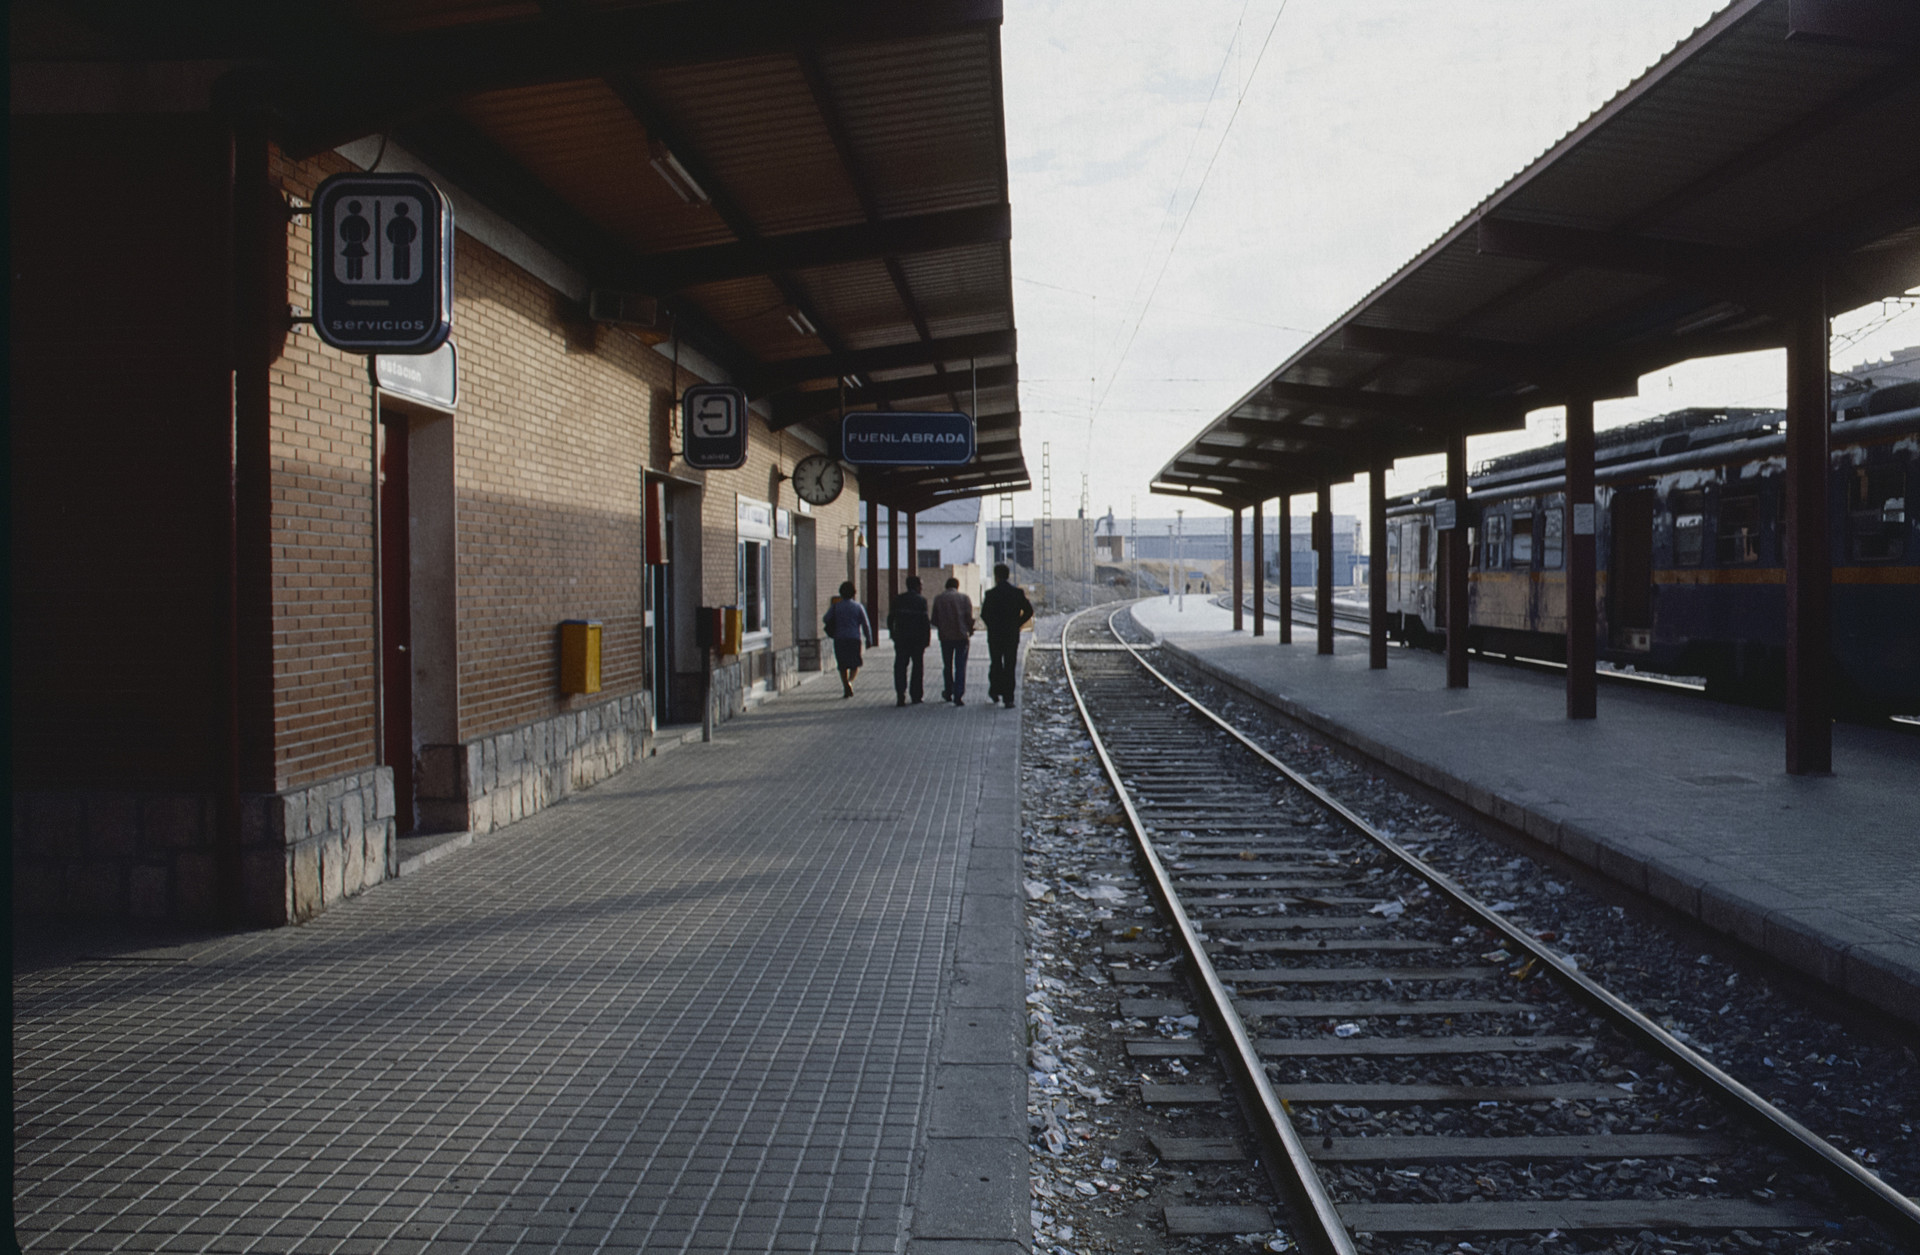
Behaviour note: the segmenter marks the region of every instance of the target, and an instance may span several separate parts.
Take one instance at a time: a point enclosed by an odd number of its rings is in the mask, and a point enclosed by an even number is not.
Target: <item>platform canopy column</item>
[[[906,566],[909,574],[917,574],[919,570],[919,554],[917,538],[917,511],[908,511],[906,515]]]
[[[870,498],[866,503],[867,507],[866,543],[867,549],[867,573],[865,593],[866,606],[870,613],[877,611],[879,586],[879,550],[880,538],[878,501]]]
[[[1384,669],[1388,666],[1387,567],[1386,475],[1392,459],[1376,448],[1373,456],[1369,477],[1368,541],[1369,545],[1368,582],[1369,617],[1369,669]]]
[[[900,591],[899,570],[899,512],[890,504],[887,508],[887,560],[888,600],[887,607],[880,610],[883,615],[890,609],[892,600],[898,597]]]
[[[1331,484],[1323,479],[1318,488],[1315,512],[1312,523],[1312,538],[1316,559],[1317,653],[1330,656],[1334,651],[1333,594],[1333,533],[1331,503]]]
[[[1232,512],[1232,569],[1233,631],[1239,632],[1244,630],[1243,608],[1243,509],[1236,507]]]
[[[1292,571],[1292,548],[1290,494],[1282,493],[1278,499],[1278,528],[1276,544],[1278,607],[1277,611],[1278,643],[1284,645],[1292,643],[1293,634],[1292,595],[1293,580]]]
[[[1579,394],[1569,397],[1566,407],[1565,463],[1566,497],[1566,529],[1563,539],[1566,562],[1566,712],[1569,719],[1593,719],[1596,715],[1596,550],[1594,490],[1594,403],[1591,395]]]
[[[1785,495],[1786,667],[1786,769],[1790,775],[1827,774],[1832,768],[1831,695],[1829,689],[1831,573],[1828,526],[1830,393],[1829,376],[1830,332],[1824,282],[1815,277],[1798,293],[1788,339]]]
[[[1263,636],[1265,623],[1264,602],[1265,595],[1264,580],[1264,502],[1256,502],[1253,508],[1252,550],[1251,555],[1253,604],[1252,619],[1252,634],[1256,637]]]
[[[1453,526],[1442,531],[1443,542],[1440,578],[1444,603],[1447,688],[1468,688],[1467,644],[1468,628],[1468,570],[1469,564],[1466,493],[1466,436],[1464,431],[1457,430],[1448,436],[1446,451],[1447,483],[1446,500],[1452,503]]]

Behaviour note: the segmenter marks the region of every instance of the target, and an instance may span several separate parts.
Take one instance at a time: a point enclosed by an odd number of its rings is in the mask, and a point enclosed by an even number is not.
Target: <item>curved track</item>
[[[1301,1244],[1312,1251],[1354,1252],[1355,1235],[1511,1235],[1559,1230],[1704,1235],[1733,1231],[1836,1231],[1847,1216],[1870,1215],[1899,1241],[1920,1247],[1920,1208],[1581,972],[1542,940],[1517,927],[1263,749],[1158,671],[1109,616],[1085,611],[1065,625],[1062,656],[1073,698],[1132,829],[1149,890],[1165,914],[1200,1015],[1209,1021]],[[1556,1164],[1663,1162],[1662,1188],[1609,1197],[1556,1185]],[[1718,1169],[1750,1131],[1762,1132],[1812,1185],[1797,1195]],[[1526,1164],[1526,1190],[1450,1189],[1459,1179],[1493,1185],[1474,1164]],[[1178,1012],[1172,1004],[1141,999],[1128,1010],[1137,1017]],[[1357,1122],[1391,1134],[1346,1136]]]

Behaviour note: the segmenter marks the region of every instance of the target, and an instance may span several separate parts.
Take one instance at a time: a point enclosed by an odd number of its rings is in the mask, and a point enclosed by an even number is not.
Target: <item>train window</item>
[[[1506,517],[1490,512],[1482,519],[1482,532],[1484,543],[1484,554],[1482,562],[1482,569],[1492,570],[1504,566]]]
[[[1908,524],[1903,467],[1897,466],[1853,467],[1848,476],[1849,541],[1852,557],[1859,561],[1884,561],[1902,558],[1905,552]]]
[[[1430,541],[1432,530],[1424,519],[1419,525],[1419,570],[1424,572],[1432,566],[1430,550]]]
[[[1670,499],[1673,521],[1673,541],[1674,563],[1680,566],[1698,566],[1704,558],[1704,516],[1705,494],[1703,489],[1674,491]]]
[[[1541,514],[1542,529],[1541,544],[1542,567],[1546,569],[1561,569],[1564,564],[1564,510],[1558,506],[1549,506]]]
[[[1533,519],[1531,513],[1516,513],[1511,522],[1511,533],[1510,544],[1512,565],[1518,568],[1532,565]]]
[[[1759,560],[1759,522],[1758,497],[1753,495],[1723,497],[1720,502],[1717,522],[1716,559],[1719,564],[1728,565],[1755,562]]]

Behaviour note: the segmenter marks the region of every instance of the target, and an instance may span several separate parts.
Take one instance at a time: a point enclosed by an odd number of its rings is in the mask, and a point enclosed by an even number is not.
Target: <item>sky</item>
[[[1219,513],[1203,503],[1148,494],[1151,477],[1210,420],[1724,6],[1713,0],[1323,0],[1007,0],[1002,37],[1024,449],[1035,488],[1015,498],[1020,518],[1040,513],[1043,447],[1050,465],[1054,516],[1073,516],[1085,490],[1090,514]],[[1694,362],[1642,378],[1639,398],[1599,403],[1595,423],[1605,427],[1693,405],[1784,405],[1783,351]],[[1920,341],[1920,301],[1910,299],[1837,317],[1832,361],[1839,370]],[[1531,414],[1526,432],[1470,440],[1469,462],[1558,437],[1559,410]],[[1403,460],[1388,477],[1392,493],[1443,479],[1438,456]],[[1335,488],[1336,512],[1364,511],[1365,480]]]

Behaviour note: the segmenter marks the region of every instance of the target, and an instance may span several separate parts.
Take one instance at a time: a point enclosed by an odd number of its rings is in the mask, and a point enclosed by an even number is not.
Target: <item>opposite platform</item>
[[[829,675],[720,727],[713,744],[678,748],[303,925],[46,968],[15,976],[15,1215],[27,1250],[365,1252],[590,1250],[1016,1252],[1028,1243],[1023,945],[1017,781],[1020,714],[985,703],[895,708],[884,647],[846,701]],[[986,688],[983,649],[969,683]]]
[[[1601,684],[1597,720],[1567,720],[1561,677],[1476,662],[1466,690],[1446,689],[1444,658],[1424,651],[1394,648],[1386,671],[1369,671],[1366,640],[1340,635],[1334,656],[1318,656],[1311,629],[1296,626],[1294,645],[1231,631],[1231,612],[1190,597],[1182,614],[1163,598],[1139,604],[1135,616],[1185,659],[1309,726],[1708,924],[1889,1012],[1920,1023],[1920,834],[1913,812],[1920,790],[1920,737],[1841,723],[1834,727],[1834,776],[1797,778],[1784,773],[1782,716],[1667,691]]]

